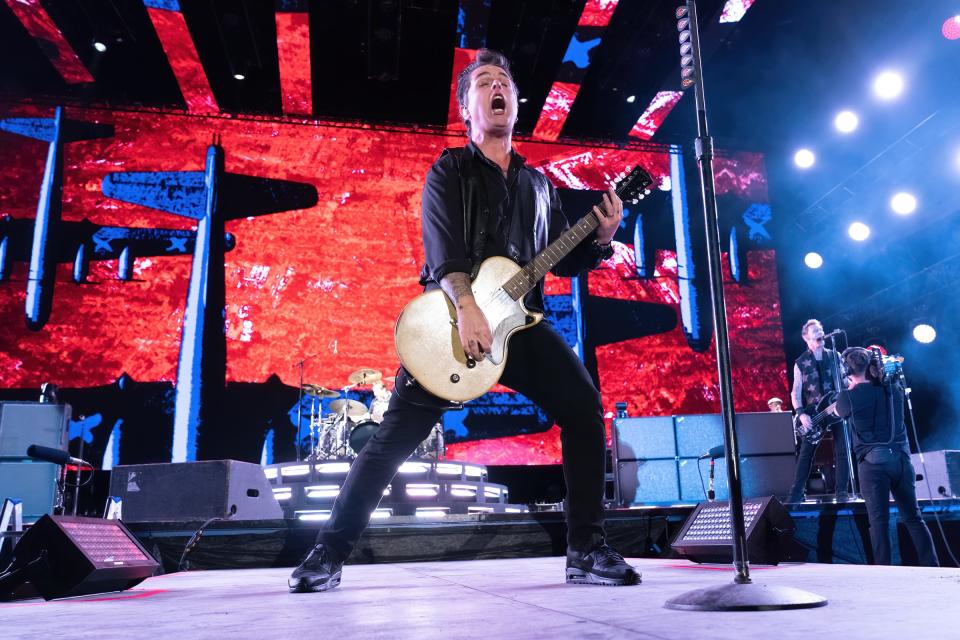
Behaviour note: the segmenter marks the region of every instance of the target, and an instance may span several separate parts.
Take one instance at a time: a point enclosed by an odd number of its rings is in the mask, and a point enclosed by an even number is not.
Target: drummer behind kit
[[[311,397],[309,424],[311,436],[311,451],[308,459],[326,460],[333,458],[351,458],[357,455],[378,430],[392,394],[383,382],[395,382],[395,376],[384,378],[378,370],[366,368],[352,372],[348,378],[349,384],[339,391],[312,384],[306,384],[302,387],[304,394]],[[416,449],[414,456],[418,457],[442,459],[446,454],[442,424],[437,423],[428,436]],[[344,397],[348,391],[358,387],[370,387],[374,396],[369,408],[361,402]],[[334,398],[328,405],[330,412],[323,416],[322,411],[322,400]]]

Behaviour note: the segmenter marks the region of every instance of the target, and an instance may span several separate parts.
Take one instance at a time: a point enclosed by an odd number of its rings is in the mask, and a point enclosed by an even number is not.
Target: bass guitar
[[[506,365],[509,339],[516,332],[530,327],[542,320],[543,314],[526,310],[522,300],[549,271],[595,230],[599,223],[594,213],[588,213],[523,267],[504,257],[492,257],[483,261],[471,285],[475,299],[491,326],[492,342],[490,351],[479,361],[467,356],[460,341],[455,307],[444,292],[438,289],[421,294],[404,307],[395,325],[395,346],[402,365],[422,387],[437,397],[459,403],[474,399],[486,392],[498,382]],[[648,193],[653,180],[647,172],[638,166],[615,184],[615,192],[623,202],[636,202]]]
[[[823,438],[827,430],[842,419],[833,412],[836,407],[836,392],[826,394],[817,404],[810,404],[800,410],[794,418],[794,427],[796,435],[812,445],[818,444]],[[811,417],[811,428],[808,430],[803,427],[799,417],[804,414]]]

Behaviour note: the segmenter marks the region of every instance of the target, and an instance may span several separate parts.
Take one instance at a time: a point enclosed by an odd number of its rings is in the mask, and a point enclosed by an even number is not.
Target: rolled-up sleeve
[[[594,234],[592,233],[559,262],[554,267],[551,271],[554,275],[561,277],[573,277],[584,271],[596,268],[602,262],[599,254],[594,248],[592,241]],[[548,242],[553,242],[569,229],[569,223],[563,210],[559,194],[550,181],[545,178],[550,194],[550,220]]]
[[[453,272],[470,272],[471,266],[464,240],[462,205],[459,177],[455,161],[449,153],[445,153],[431,168],[427,175],[422,195],[422,232],[426,263],[429,278],[438,282],[447,274]]]

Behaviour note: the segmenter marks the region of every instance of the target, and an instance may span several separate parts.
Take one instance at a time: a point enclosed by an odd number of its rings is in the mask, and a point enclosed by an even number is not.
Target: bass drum
[[[350,433],[349,440],[350,447],[355,454],[359,454],[362,449],[373,436],[381,425],[376,421],[367,419],[359,422],[353,428]]]

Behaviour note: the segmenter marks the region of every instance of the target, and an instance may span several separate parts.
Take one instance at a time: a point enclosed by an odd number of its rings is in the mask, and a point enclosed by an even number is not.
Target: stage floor
[[[726,613],[689,612],[664,609],[664,601],[687,590],[730,583],[733,573],[728,567],[704,566],[678,560],[642,559],[633,561],[643,572],[643,585],[617,588],[564,584],[562,557],[346,566],[341,587],[327,593],[289,594],[285,582],[290,569],[221,570],[171,574],[151,578],[127,592],[48,602],[39,599],[0,604],[2,638],[52,638],[130,640],[162,638],[272,639],[285,638],[511,638],[708,638],[712,640],[774,637],[780,640],[817,637],[946,639],[960,637],[960,569],[811,564],[793,564],[753,569],[755,582],[806,589],[830,599],[827,607],[794,611]]]

